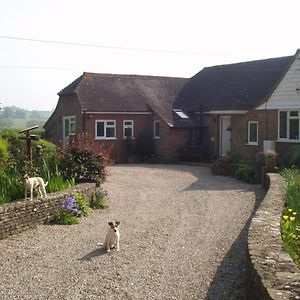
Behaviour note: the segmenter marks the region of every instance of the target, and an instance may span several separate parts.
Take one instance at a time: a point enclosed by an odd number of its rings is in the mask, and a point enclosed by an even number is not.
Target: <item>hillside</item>
[[[0,128],[6,128],[23,129],[35,125],[39,125],[39,129],[43,129],[43,126],[53,111],[47,111],[27,110],[13,106],[8,106],[10,107],[5,107],[1,108],[0,113]]]

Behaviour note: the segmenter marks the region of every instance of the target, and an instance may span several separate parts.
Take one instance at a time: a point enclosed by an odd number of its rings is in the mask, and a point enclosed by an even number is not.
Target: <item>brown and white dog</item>
[[[110,227],[107,233],[105,241],[103,246],[105,247],[108,253],[114,248],[117,250],[115,251],[119,251],[120,232],[119,231],[118,227],[120,223],[119,221],[114,221],[116,222],[108,222],[108,223]]]
[[[30,200],[33,200],[33,193],[34,189],[37,189],[39,194],[44,197],[46,198],[46,192],[45,188],[48,184],[48,182],[44,183],[44,182],[43,178],[39,177],[32,177],[30,178],[26,173],[23,178],[24,180],[25,196],[25,200],[27,200],[27,195],[29,191],[30,193]]]

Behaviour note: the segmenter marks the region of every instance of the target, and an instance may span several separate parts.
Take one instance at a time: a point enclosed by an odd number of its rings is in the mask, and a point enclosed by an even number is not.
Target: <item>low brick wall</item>
[[[269,189],[265,197],[252,220],[249,231],[248,242],[249,254],[250,276],[249,299],[274,299],[278,300],[285,299],[300,299],[300,269],[295,265],[290,257],[283,247],[280,228],[280,222],[282,214],[282,210],[285,204],[284,183],[284,179],[278,174],[267,174],[267,181]]]
[[[30,228],[34,228],[38,224],[44,224],[49,222],[53,219],[58,208],[59,208],[66,197],[71,195],[76,192],[85,195],[89,201],[94,193],[96,188],[94,183],[86,183],[82,184],[79,184],[72,188],[59,192],[52,193],[47,195],[47,198],[36,198],[32,201],[26,200],[14,202],[2,205],[0,205],[0,240],[14,234],[21,232]]]

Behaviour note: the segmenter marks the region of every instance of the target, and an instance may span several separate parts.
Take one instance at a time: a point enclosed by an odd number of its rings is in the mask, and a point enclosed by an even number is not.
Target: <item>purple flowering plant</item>
[[[96,209],[104,209],[108,207],[109,207],[107,200],[109,199],[109,195],[107,191],[108,190],[103,190],[101,187],[101,189],[95,192],[95,196],[92,201],[91,206]]]
[[[81,215],[81,211],[78,209],[78,205],[76,200],[75,198],[71,196],[67,196],[61,206],[62,210],[68,213],[70,213],[76,216],[80,216]]]
[[[109,199],[109,195],[107,191],[108,190],[100,190],[97,195],[97,199],[100,200],[104,198]]]

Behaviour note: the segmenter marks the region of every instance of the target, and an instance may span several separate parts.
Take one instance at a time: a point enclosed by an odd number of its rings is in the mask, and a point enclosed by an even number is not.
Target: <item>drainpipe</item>
[[[85,136],[86,130],[86,109],[82,109],[84,110],[81,112],[83,112],[82,121],[82,131]]]
[[[199,107],[200,115],[200,137],[199,142],[201,146],[203,142],[203,111],[202,104],[201,102]]]

